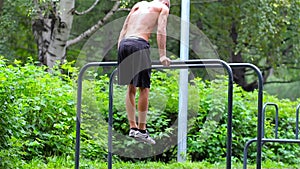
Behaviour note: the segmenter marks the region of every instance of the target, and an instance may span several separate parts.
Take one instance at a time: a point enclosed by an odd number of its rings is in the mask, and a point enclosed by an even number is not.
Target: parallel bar
[[[263,138],[262,141],[265,142],[270,142],[285,143],[300,143],[300,140],[298,139],[271,139]]]
[[[300,143],[300,140],[298,139],[272,139],[262,138],[262,143],[272,142],[275,143],[275,142],[278,143]],[[244,148],[244,154],[243,169],[247,169],[247,160],[248,148],[252,143],[257,141],[257,138],[253,139],[252,139],[247,142]]]
[[[300,143],[300,139],[299,141],[298,136],[299,114],[300,104],[297,106],[296,115],[296,139],[277,139],[279,138],[272,139],[266,138],[262,138],[262,143],[270,142],[287,143]],[[244,156],[243,169],[246,169],[247,167],[247,160],[248,148],[253,142],[257,141],[256,137],[255,139],[250,140],[245,144],[244,151]],[[273,103],[266,103],[264,107],[264,110],[267,105],[271,105],[275,106],[276,110],[277,126],[278,128],[278,108],[277,104]],[[275,129],[278,130],[278,129],[279,128]],[[277,136],[278,137],[276,134],[275,137]]]
[[[243,169],[247,169],[247,162],[248,148],[250,145],[251,143],[252,145],[252,143],[257,141],[256,137],[255,139],[252,139],[247,142],[246,143],[244,149],[243,165]]]
[[[278,136],[278,123],[279,115],[279,111],[278,111],[279,109],[277,104],[268,102],[269,103],[265,103],[263,107],[263,120],[262,129],[263,129],[262,134],[264,139],[264,133],[265,135],[264,130],[265,118],[266,114],[265,116],[265,111],[267,106],[274,106],[275,108],[275,112],[276,110],[275,115],[275,137],[277,140]]]
[[[229,78],[228,79],[229,83],[228,90],[228,107],[227,142],[227,153],[226,158],[227,164],[226,168],[228,169],[231,168],[232,144],[232,111],[233,89],[233,77],[231,67],[241,67],[241,65],[236,65],[228,64],[222,60],[216,59],[206,59],[202,60],[198,60],[176,61],[172,61],[172,65],[169,67],[165,67],[161,65],[156,60],[151,64],[156,65],[151,68],[156,69],[160,69],[158,68],[167,69],[173,69],[196,68],[218,68],[223,67],[227,70]],[[82,78],[84,73],[89,67],[96,66],[117,66],[117,62],[92,62],[83,66],[83,67],[80,71],[78,79],[77,104],[76,127],[76,142],[75,149],[76,147],[75,158],[75,169],[79,168],[80,144],[80,124],[81,120],[80,116],[81,112],[82,94]],[[109,145],[110,149],[108,156],[110,167],[112,164],[112,146],[110,141]],[[109,122],[109,131],[112,132],[112,118]],[[112,140],[112,134],[109,134],[109,140],[113,141]],[[251,67],[251,64],[246,66]],[[182,64],[188,64],[186,65],[180,65]],[[193,65],[197,63],[199,65]],[[113,101],[111,98],[111,104]],[[242,68],[244,66],[246,65],[242,65]]]
[[[81,116],[81,112],[82,94],[82,81],[84,73],[89,67],[102,66],[115,66],[118,64],[115,62],[91,62],[93,63],[89,63],[83,66],[80,71],[78,76],[78,80],[77,97],[77,102],[76,125],[76,134],[75,153],[75,169],[79,169],[79,165],[80,147],[80,134]]]
[[[297,107],[296,112],[296,129],[295,136],[296,134],[295,138],[298,139],[299,125],[299,115],[300,103]]]
[[[264,126],[265,122],[264,124],[265,118],[265,111],[267,106],[274,106],[276,110],[275,125],[275,139],[279,138],[278,137],[278,133],[277,135],[278,131],[278,106],[277,104],[268,102],[269,103],[265,103],[263,107],[263,115],[262,132],[262,138],[263,140],[265,136],[264,135]],[[247,162],[248,148],[253,142],[257,141],[256,137],[255,139],[252,139],[248,141],[245,145],[244,150],[244,155],[243,168],[246,169],[247,167]],[[263,145],[266,142],[262,142]]]
[[[257,169],[261,169],[262,143],[262,132],[263,114],[262,110],[263,104],[263,77],[261,72],[259,68],[252,64],[248,63],[230,63],[232,64],[228,64],[233,68],[235,68],[248,67],[254,70],[258,76],[258,84],[259,82],[258,89],[258,112],[257,116],[258,120],[257,125],[257,152],[256,163],[256,167]]]
[[[109,110],[108,127],[108,169],[112,169],[112,136],[113,120],[113,93],[113,78],[116,74],[117,70],[116,68],[111,74],[110,76],[109,85],[109,93],[112,93],[110,94],[109,95]]]
[[[158,68],[165,69],[181,69],[194,68],[215,67],[219,67],[217,68],[223,67],[227,70],[228,74],[228,109],[227,140],[227,150],[226,157],[227,167],[225,168],[230,169],[231,167],[232,146],[232,115],[233,85],[233,76],[232,71],[229,65],[225,62],[221,60],[215,59],[208,59],[204,60],[195,60],[190,62],[188,61],[179,61],[174,65],[170,65],[169,67],[165,67],[161,65],[154,65],[150,68],[147,69],[160,69]],[[112,162],[110,160],[107,168],[111,169]],[[109,155],[108,159],[112,159],[112,153],[107,154]],[[112,90],[110,90],[108,95],[113,95]],[[109,105],[113,105],[112,100],[111,98]],[[113,118],[112,114],[108,116]],[[190,63],[193,62],[192,64],[184,64],[186,63]],[[108,111],[112,113],[112,109]],[[111,133],[110,135],[109,133],[109,137],[112,137]],[[113,138],[109,138],[110,141]],[[207,64],[212,64],[211,66]],[[108,121],[112,121],[112,118],[111,120]],[[110,78],[113,79],[113,77]],[[111,149],[112,151],[112,146]]]

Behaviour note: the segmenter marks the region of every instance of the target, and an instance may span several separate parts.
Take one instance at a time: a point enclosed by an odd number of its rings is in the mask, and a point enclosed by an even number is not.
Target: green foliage
[[[288,83],[274,83],[266,84],[264,87],[265,90],[269,93],[276,96],[281,99],[288,98],[295,101],[298,98],[300,98],[299,85],[300,87],[300,81],[294,81],[296,82]],[[283,81],[283,79],[278,79],[270,78],[270,81]],[[297,75],[298,74],[297,72],[293,73],[293,74]]]
[[[293,0],[269,0],[263,1],[249,0],[247,1],[235,0],[229,1],[195,1],[191,2],[191,23],[199,28],[211,41],[220,55],[220,58],[227,61],[232,61],[231,54],[241,52],[243,62],[250,62],[260,67],[263,71],[273,67],[274,75],[287,81],[298,79],[299,72],[297,68],[299,60],[299,16],[300,2]],[[3,3],[3,7],[0,16],[0,54],[5,55],[11,62],[16,58],[24,61],[28,56],[32,56],[37,54],[36,44],[32,34],[32,21],[36,15],[37,9],[31,0],[7,0]],[[88,46],[86,50],[81,53],[86,40],[68,48],[67,59],[71,61],[77,59],[83,55],[91,55],[96,57],[88,61],[103,60],[116,60],[116,41],[115,32],[119,32],[122,26],[115,26],[109,32],[101,33],[94,39],[96,46]],[[82,16],[74,16],[74,20],[71,34],[69,39],[76,37],[96,23],[112,8],[114,1],[104,1],[97,4],[95,8],[87,14]],[[168,37],[167,49],[172,53],[179,57],[179,41]],[[76,11],[83,11],[89,8],[94,2],[94,0],[76,0]],[[204,45],[199,39],[203,38],[191,33],[191,48],[198,50]],[[171,5],[170,14],[180,16],[181,1],[177,0],[172,0]],[[50,11],[52,7],[48,4],[55,1],[47,0],[37,1],[41,9],[46,13]],[[130,8],[139,0],[121,0],[120,8]],[[107,23],[116,19],[127,15],[129,11],[118,10]],[[190,58],[208,57],[207,52],[201,56],[197,56],[191,51]],[[233,38],[231,27],[235,24],[236,32],[236,39]],[[105,39],[105,34],[114,35],[112,38]],[[150,40],[155,41],[154,35]]]
[[[259,67],[264,71],[272,69],[275,76],[285,81],[294,80],[298,80],[299,44],[299,16],[300,2],[293,0],[271,0],[261,1],[249,0],[247,1],[235,0],[229,1],[195,1],[191,2],[191,16],[190,20],[192,24],[197,26],[209,39],[220,55],[219,57],[226,61],[232,61],[232,55],[240,52],[242,57],[241,61],[253,63]],[[37,54],[36,44],[32,32],[32,21],[36,15],[37,9],[31,0],[6,0],[3,4],[0,15],[0,54],[5,55],[12,63],[15,58],[25,61],[28,56],[32,56]],[[121,28],[122,22],[120,25],[114,26],[108,31],[103,33],[99,31],[95,38],[89,38],[95,45],[86,45],[86,40],[68,48],[67,58],[69,61],[76,60],[80,57],[85,57],[85,61],[116,60],[116,36]],[[95,8],[87,14],[82,16],[74,16],[74,20],[72,28],[72,32],[69,39],[73,39],[99,21],[112,7],[115,1],[104,1],[97,4]],[[207,45],[198,34],[191,32],[191,48],[198,51],[202,48]],[[179,56],[179,40],[168,37],[167,49],[176,56]],[[89,8],[94,2],[94,0],[76,0],[76,11],[83,11]],[[177,0],[171,0],[170,14],[180,16],[181,1]],[[109,24],[116,19],[122,18],[128,14],[128,11],[123,9],[117,11],[106,24]],[[47,0],[38,1],[41,9],[46,13],[53,9],[49,3],[55,1]],[[130,8],[139,0],[121,0],[120,8]],[[189,58],[205,58],[210,57],[208,53],[198,56],[191,50]],[[155,36],[152,36],[151,43],[155,41]],[[233,24],[235,27],[235,36],[232,28]]]
[[[299,80],[299,49],[300,45],[299,36],[299,30],[300,24],[299,16],[300,2],[292,0],[267,0],[263,1],[249,0],[245,1],[239,0],[232,0],[228,1],[216,1],[192,2],[191,9],[191,23],[197,25],[211,41],[215,45],[221,59],[231,62],[248,62],[256,65],[267,75],[272,72],[274,76],[285,82]],[[234,54],[241,54],[240,60],[235,57]],[[200,37],[195,37],[195,40],[191,39],[195,42]],[[196,57],[191,54],[190,58]],[[267,78],[268,82],[273,80]],[[251,77],[249,81],[254,80]]]
[[[149,101],[149,110],[147,124],[147,128],[157,142],[157,147],[165,147],[164,151],[160,152],[156,148],[142,144],[138,144],[127,136],[129,129],[124,102],[126,87],[114,84],[114,96],[113,117],[114,119],[113,146],[115,154],[125,161],[130,157],[134,158],[136,154],[148,154],[145,152],[153,152],[153,157],[144,157],[145,159],[152,160],[172,161],[176,159],[176,151],[178,107],[178,83],[179,71],[153,71],[151,89]],[[189,85],[189,98],[188,111],[189,115],[188,134],[188,158],[193,161],[206,160],[213,163],[225,160],[226,154],[227,120],[227,81],[222,78],[211,81],[204,81],[199,78],[194,78]],[[243,91],[241,87],[234,86],[233,129],[233,158],[240,162],[243,157],[243,149],[246,142],[251,139],[257,137],[257,99],[258,95],[257,91],[250,93]],[[93,78],[98,80],[90,79],[90,82],[85,82],[86,85],[91,87],[93,83],[97,84],[92,88],[87,89],[88,93],[88,102],[84,103],[94,105],[89,107],[98,108],[89,112],[103,118],[107,121],[108,113],[107,91],[108,81],[107,77],[96,78],[96,74]],[[274,102],[279,104],[283,112],[280,118],[280,138],[292,138],[294,135],[293,131],[295,123],[295,114],[296,103],[289,100],[281,100],[266,93],[264,95],[264,102]],[[300,164],[296,157],[299,156],[299,148],[297,145],[265,144],[263,149],[264,159],[279,161],[292,164]],[[274,136],[274,116],[269,115],[266,121],[265,126],[266,137],[271,138]],[[249,148],[249,160],[254,162],[256,154],[255,144]],[[101,133],[95,129],[93,133]],[[102,124],[101,119],[98,120]]]
[[[174,162],[170,163],[156,162],[119,162],[113,163],[113,168],[132,169],[207,169],[226,168],[226,163],[216,163],[212,164],[206,161],[196,162],[187,162],[183,162],[179,163]],[[38,159],[34,159],[26,164],[21,164],[17,162],[14,166],[18,166],[18,168],[23,169],[74,169],[74,162],[71,158],[67,157],[54,157],[52,158],[48,158],[48,162],[46,163],[42,160]],[[97,160],[92,160],[82,159],[80,162],[80,168],[107,169],[107,163]],[[264,169],[277,168],[275,169],[295,168],[299,167],[296,165],[292,165],[284,164],[280,162],[273,162],[269,160],[262,162],[262,168]],[[242,168],[242,163],[233,163],[231,168]],[[248,169],[255,169],[256,165],[248,165]]]
[[[79,62],[84,60],[86,64],[86,62],[98,61],[102,61],[104,57],[108,57],[103,60],[116,60],[117,53],[115,49],[118,47],[116,47],[117,41],[116,36],[118,36],[121,29],[121,25],[121,21],[117,21],[120,25],[118,26],[109,26],[105,25],[95,32],[90,38],[84,39],[80,42],[68,48],[67,57],[68,61],[76,60]],[[80,35],[98,22],[103,19],[106,14],[110,11],[115,3],[115,1],[101,1],[91,11],[84,15],[74,15],[72,30],[69,39],[72,39]],[[96,1],[92,0],[75,0],[75,6],[76,10],[80,12],[87,10]],[[109,24],[113,22],[122,17],[126,11],[123,13],[121,9],[120,12],[116,12],[108,21],[103,24]]]
[[[278,62],[285,63],[285,65],[280,65],[281,67],[290,66],[298,62],[299,48],[299,39],[298,30],[300,22],[299,21],[299,2],[291,1],[272,0],[268,0],[263,3],[258,4],[257,1],[249,1],[245,2],[246,8],[242,9],[242,12],[246,15],[252,15],[252,17],[246,17],[242,19],[241,25],[240,40],[244,42],[239,44],[240,50],[245,51],[250,54],[245,55],[245,58],[249,58],[252,60],[256,60],[260,57],[266,59],[268,63],[276,68],[278,64]],[[257,51],[255,55],[251,55],[252,51]],[[293,62],[290,62],[292,58]]]
[[[83,82],[83,94],[82,101],[83,109],[82,107],[81,136],[81,157],[89,159],[105,159],[107,156],[107,141],[108,129],[104,114],[107,112],[108,102],[108,76],[102,76],[99,80],[95,81],[85,80]],[[90,72],[88,72],[88,76],[97,76],[97,74],[93,74]]]
[[[22,160],[29,160],[35,157],[43,158],[55,155],[69,155],[73,154],[74,141],[75,107],[73,81],[68,77],[55,70],[51,73],[46,72],[46,67],[37,67],[31,62],[21,66],[19,61],[14,61],[15,65],[6,65],[6,60],[0,58],[0,71],[1,89],[0,98],[1,102],[0,113],[1,118],[0,125],[1,133],[0,138],[1,156],[5,159],[0,164],[0,166],[4,166],[17,159]]]
[[[235,0],[231,1],[228,1],[212,3],[196,4],[191,8],[192,12],[191,21],[193,23],[199,23],[199,25],[206,35],[212,40],[214,44],[218,46],[218,51],[223,60],[228,60],[229,56],[227,49],[229,48],[233,49],[236,53],[241,52],[245,61],[264,67],[266,63],[260,61],[264,59],[266,60],[268,66],[287,66],[295,62],[290,62],[291,56],[297,63],[299,52],[299,37],[298,33],[299,29],[299,2],[291,0],[281,1],[283,0],[268,0],[263,2],[261,1],[250,0],[248,1]],[[232,24],[236,24],[237,34],[237,41],[234,41],[231,37],[231,28]],[[285,65],[279,64],[277,63],[285,63]]]
[[[29,9],[32,9],[33,7],[32,1],[28,0],[6,0],[3,4],[3,10],[0,14],[0,37],[1,35],[0,44],[0,55],[4,55],[11,63],[16,59],[21,60],[25,62],[28,57],[36,55],[36,44],[32,33],[31,24],[31,19],[29,16]]]
[[[1,121],[0,126],[1,167],[10,168],[19,161],[24,164],[33,159],[40,159],[49,164],[52,156],[64,156],[69,159],[74,153],[75,127],[75,91],[73,87],[75,78],[70,75],[77,72],[68,65],[64,65],[65,72],[70,71],[68,75],[62,74],[55,69],[50,73],[46,72],[44,67],[37,67],[31,62],[21,66],[19,61],[15,61],[15,65],[7,65],[6,60],[0,58],[0,99],[2,104],[0,108]],[[177,145],[179,71],[171,70],[160,71],[153,71],[147,123],[147,128],[158,144],[154,146],[138,143],[127,136],[129,129],[126,113],[124,99],[126,87],[113,84],[113,98],[114,102],[113,111],[113,139],[114,161],[131,161],[139,155],[142,161],[156,161],[171,162],[176,160],[177,150]],[[226,155],[227,113],[227,82],[222,76],[210,81],[204,81],[199,78],[190,79],[189,87],[188,118],[188,161],[207,161],[211,163],[224,163]],[[108,89],[109,79],[107,75],[101,76],[89,70],[84,76],[81,121],[81,160],[96,160],[105,161],[107,156],[108,106]],[[250,93],[245,92],[239,86],[234,86],[233,119],[233,160],[241,163],[245,142],[257,136],[257,91]],[[289,100],[280,100],[274,96],[264,93],[264,102],[278,103],[280,109],[279,138],[294,138],[295,114],[297,103]],[[299,164],[300,146],[293,144],[284,144],[268,143],[263,146],[263,159],[281,162],[287,164]],[[274,110],[266,109],[265,137],[274,138]],[[249,162],[255,161],[256,153],[255,144],[249,147]],[[149,156],[141,156],[150,152]],[[163,148],[159,150],[156,146]]]

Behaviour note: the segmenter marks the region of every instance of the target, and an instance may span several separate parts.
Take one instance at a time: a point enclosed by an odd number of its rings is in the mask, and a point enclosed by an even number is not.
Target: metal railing
[[[296,126],[295,135],[295,139],[279,139],[278,136],[278,126],[279,116],[278,109],[278,105],[274,103],[265,103],[263,109],[263,120],[261,124],[262,132],[262,139],[260,145],[258,142],[257,144],[262,147],[263,144],[268,142],[285,143],[300,143],[300,141],[298,138],[299,120],[299,114],[300,104],[297,106],[296,111]],[[267,106],[274,106],[276,111],[275,114],[275,138],[265,138],[264,135],[264,125],[265,111]],[[247,169],[247,161],[248,149],[251,144],[258,141],[258,140],[259,139],[256,138],[252,139],[247,142],[246,143],[244,149],[243,168],[243,169]],[[260,162],[261,164],[261,159]]]
[[[263,130],[261,125],[263,120],[262,110],[263,88],[263,79],[262,75],[260,71],[256,66],[249,63],[231,63],[229,64],[221,60],[217,59],[204,59],[202,60],[173,61],[172,60],[171,66],[167,67],[162,66],[158,61],[154,61],[150,69],[176,69],[199,68],[225,68],[228,74],[228,107],[227,132],[226,155],[226,168],[229,169],[231,168],[232,144],[232,124],[233,90],[233,77],[232,68],[236,69],[241,68],[249,68],[253,69],[258,76],[258,110],[257,117],[258,115],[257,138],[256,142],[261,143],[257,147],[257,168],[260,168],[261,164],[261,152],[262,132]],[[77,99],[76,129],[75,162],[75,169],[79,169],[80,145],[80,135],[81,115],[82,93],[82,85],[83,75],[86,70],[90,67],[102,67],[117,66],[117,62],[93,62],[85,65],[80,70],[78,78]],[[109,132],[108,137],[108,168],[112,169],[112,137],[113,115],[112,109],[113,105],[113,82],[112,80],[116,73],[116,69],[110,76],[109,91],[109,118],[108,122],[109,124],[108,128]]]

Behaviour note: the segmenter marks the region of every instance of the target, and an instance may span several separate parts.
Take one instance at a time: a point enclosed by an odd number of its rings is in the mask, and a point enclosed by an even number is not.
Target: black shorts
[[[136,87],[150,88],[150,84],[151,70],[151,66],[150,51],[150,47],[149,43],[145,40],[141,38],[134,37],[131,37],[124,39],[120,42],[119,46],[118,55],[118,84],[121,85],[125,85],[132,84]]]

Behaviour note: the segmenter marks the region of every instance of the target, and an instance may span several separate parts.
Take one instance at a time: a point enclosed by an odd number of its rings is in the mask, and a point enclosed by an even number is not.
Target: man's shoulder
[[[168,12],[169,8],[167,6],[157,1],[153,1],[149,2],[146,2],[150,4],[150,6],[156,8],[161,10],[159,11],[163,10],[167,10]]]
[[[145,1],[141,1],[137,3],[136,3],[132,9],[134,10],[135,9],[146,9],[153,12],[164,12],[168,13],[169,9],[167,6],[157,1],[149,1],[151,2]]]

